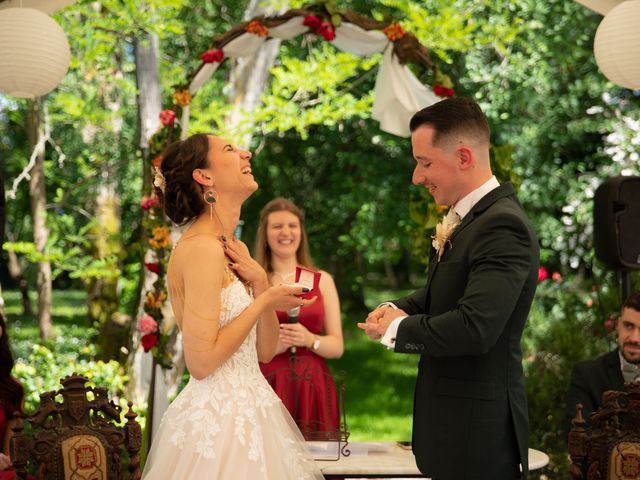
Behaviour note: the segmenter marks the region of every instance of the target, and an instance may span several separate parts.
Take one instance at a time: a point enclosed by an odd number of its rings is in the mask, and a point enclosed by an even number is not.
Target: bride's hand
[[[287,311],[297,307],[312,305],[316,301],[317,297],[306,300],[296,296],[308,293],[309,289],[304,287],[281,284],[282,285],[272,286],[265,290],[258,298],[263,300],[265,308],[271,310]]]
[[[227,241],[222,243],[227,257],[231,260],[230,267],[242,281],[251,283],[255,291],[258,293],[265,290],[268,286],[268,277],[262,266],[251,257],[248,247],[242,242],[234,237]]]

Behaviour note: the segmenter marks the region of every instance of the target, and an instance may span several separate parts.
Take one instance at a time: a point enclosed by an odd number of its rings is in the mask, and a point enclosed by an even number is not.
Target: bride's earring
[[[206,191],[205,191],[203,195],[205,202],[209,205],[210,211],[210,217],[212,221],[213,219],[213,212],[214,206],[217,201],[218,197],[217,192],[214,191],[216,190],[211,189]]]

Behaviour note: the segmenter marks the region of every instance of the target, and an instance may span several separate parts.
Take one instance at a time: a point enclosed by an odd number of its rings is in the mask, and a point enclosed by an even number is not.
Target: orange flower
[[[155,296],[153,292],[147,292],[146,299],[147,297],[147,304],[150,308],[155,309],[160,309],[163,305],[167,297],[166,293],[163,291],[159,291]]]
[[[449,210],[449,206],[447,205],[436,205],[436,211],[438,214],[442,214]]]
[[[177,105],[182,106],[186,106],[190,104],[192,97],[189,91],[190,90],[185,89],[183,90],[179,90],[174,93],[174,100]]]
[[[383,29],[383,32],[391,42],[400,39],[406,35],[406,33],[399,23],[395,22],[389,25]]]
[[[264,37],[268,36],[269,31],[267,27],[262,24],[259,20],[252,20],[244,29],[249,33],[251,33],[259,36]]]
[[[170,236],[170,230],[166,227],[155,227],[152,232],[153,236],[149,241],[150,246],[154,249],[159,249],[168,247],[171,243]]]
[[[158,155],[154,158],[153,158],[151,163],[154,168],[159,168],[163,158],[162,154],[161,154],[159,155]]]

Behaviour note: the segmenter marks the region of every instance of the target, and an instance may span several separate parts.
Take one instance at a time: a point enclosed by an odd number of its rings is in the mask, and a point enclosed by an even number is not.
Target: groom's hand
[[[384,305],[369,313],[365,323],[357,323],[358,328],[362,329],[369,338],[373,340],[378,340],[384,335],[390,323],[396,318],[402,316],[406,316],[406,313],[400,309],[395,309],[386,305]]]

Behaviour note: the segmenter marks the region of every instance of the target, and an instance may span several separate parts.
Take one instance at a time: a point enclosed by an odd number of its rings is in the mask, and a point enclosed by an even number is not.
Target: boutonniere
[[[436,226],[434,235],[432,235],[432,245],[436,250],[438,257],[438,261],[440,261],[445,249],[447,243],[452,244],[449,240],[451,235],[460,222],[459,216],[454,211],[452,215],[448,214],[444,216],[442,220]]]

